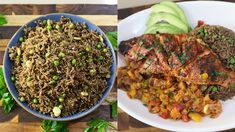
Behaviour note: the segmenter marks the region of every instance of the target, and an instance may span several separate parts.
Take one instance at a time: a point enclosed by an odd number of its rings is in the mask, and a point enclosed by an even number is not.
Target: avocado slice
[[[182,21],[188,26],[190,30],[192,29],[189,24],[186,16],[184,12],[176,3],[169,1],[163,1],[159,3],[162,5],[169,6],[171,8],[175,10]]]
[[[177,11],[174,11],[176,10],[166,5],[162,4],[156,4],[151,7],[152,13],[156,13],[163,12],[174,14],[174,15],[179,17],[180,18],[178,15]]]
[[[152,25],[153,26],[147,28],[145,32],[145,34],[155,34],[157,32],[163,33],[176,34],[180,34],[185,33],[184,31],[175,26],[168,23],[159,23]]]
[[[162,12],[158,12],[160,13],[154,13],[151,15],[150,16],[147,22],[147,27],[150,27],[155,24],[159,22],[166,22],[175,26],[181,29],[185,32],[188,32],[188,26],[183,22],[176,16],[170,13]]]

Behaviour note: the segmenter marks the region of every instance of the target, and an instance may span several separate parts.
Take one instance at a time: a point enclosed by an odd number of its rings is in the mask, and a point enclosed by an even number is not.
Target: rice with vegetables
[[[84,111],[92,107],[98,102],[107,86],[107,79],[110,78],[110,70],[112,62],[112,55],[109,49],[104,42],[103,36],[96,31],[89,30],[85,23],[73,23],[69,18],[61,17],[60,21],[45,20],[43,21],[40,20],[36,21],[36,27],[25,27],[23,37],[19,37],[19,46],[9,48],[9,53],[10,59],[14,62],[11,70],[12,74],[11,80],[14,82],[18,93],[19,100],[22,102],[26,102],[30,108],[38,111],[43,114],[49,114],[53,117],[63,117]]]

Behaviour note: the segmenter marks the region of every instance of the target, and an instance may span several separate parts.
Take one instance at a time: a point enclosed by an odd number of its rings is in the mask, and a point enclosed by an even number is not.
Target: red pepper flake
[[[199,27],[205,24],[204,21],[200,20],[199,19],[197,27],[198,26]]]

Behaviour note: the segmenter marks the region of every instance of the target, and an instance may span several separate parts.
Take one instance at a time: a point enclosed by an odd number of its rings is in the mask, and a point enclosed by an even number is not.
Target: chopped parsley
[[[179,59],[182,64],[185,64],[187,59],[186,53],[184,53],[180,55],[179,58]]]
[[[228,62],[227,60],[229,66],[233,66],[235,63],[235,57],[233,56],[232,56],[228,58]]]

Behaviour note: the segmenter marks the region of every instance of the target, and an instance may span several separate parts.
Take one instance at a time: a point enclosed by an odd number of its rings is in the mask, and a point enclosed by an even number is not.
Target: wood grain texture
[[[86,19],[95,24],[99,26],[117,26],[117,15],[78,15],[81,17]],[[7,15],[5,16],[8,21],[9,22],[5,25],[3,26],[21,26],[38,17],[40,17],[40,15]]]
[[[12,13],[13,13],[17,15],[39,15],[53,13],[57,12],[58,13],[69,13],[83,15],[105,15],[103,14],[110,15],[116,15],[117,13],[117,5],[97,5],[93,4],[89,5],[83,4],[75,5],[77,4],[71,5],[73,4],[69,5],[29,5],[25,4],[27,5],[0,5],[0,12],[5,14],[6,15],[12,15]]]

